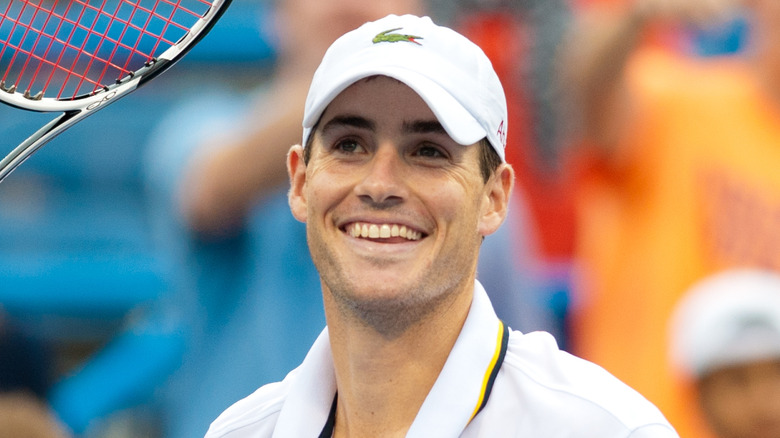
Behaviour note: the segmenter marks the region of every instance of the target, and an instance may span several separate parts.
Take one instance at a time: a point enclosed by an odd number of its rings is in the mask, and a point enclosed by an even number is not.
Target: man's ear
[[[483,237],[493,233],[498,229],[505,219],[508,213],[508,206],[514,183],[514,171],[510,164],[502,163],[487,183],[485,189],[482,215],[479,222],[479,232]]]
[[[307,218],[307,205],[305,193],[306,179],[306,165],[303,158],[303,146],[296,145],[291,147],[287,155],[287,167],[290,180],[290,189],[288,193],[288,202],[293,215],[298,221],[306,223]]]

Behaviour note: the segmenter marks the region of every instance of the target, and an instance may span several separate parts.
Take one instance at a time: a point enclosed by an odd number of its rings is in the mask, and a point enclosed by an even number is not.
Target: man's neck
[[[324,296],[338,389],[338,399],[334,437],[357,437],[361,436],[384,437],[405,436],[438,376],[460,332],[469,310],[473,291],[454,295],[452,300],[441,303],[441,308],[431,314],[423,321],[410,327],[398,336],[388,338],[372,328],[338,312],[328,293]]]

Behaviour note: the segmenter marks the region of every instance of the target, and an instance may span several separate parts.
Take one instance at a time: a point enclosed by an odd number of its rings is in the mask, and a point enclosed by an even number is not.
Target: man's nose
[[[379,146],[370,161],[363,170],[364,174],[355,188],[355,192],[361,200],[377,208],[387,208],[399,204],[406,198],[408,186],[406,167],[401,156],[394,146],[388,144]]]

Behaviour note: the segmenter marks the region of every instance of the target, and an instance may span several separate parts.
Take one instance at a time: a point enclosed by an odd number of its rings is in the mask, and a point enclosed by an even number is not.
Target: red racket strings
[[[9,4],[0,10],[0,90],[7,92],[21,92],[30,99],[53,98],[60,100],[69,100],[94,93],[132,74],[154,60],[160,54],[177,43],[209,8],[212,2],[205,0],[10,0]]]

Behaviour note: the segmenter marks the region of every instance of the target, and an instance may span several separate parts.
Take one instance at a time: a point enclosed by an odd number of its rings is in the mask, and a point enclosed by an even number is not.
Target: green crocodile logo
[[[402,28],[395,28],[381,32],[374,37],[372,41],[375,44],[382,42],[388,42],[392,43],[399,42],[411,42],[416,44],[421,45],[417,40],[423,38],[419,36],[391,33],[399,30]]]

